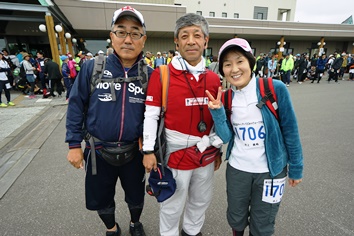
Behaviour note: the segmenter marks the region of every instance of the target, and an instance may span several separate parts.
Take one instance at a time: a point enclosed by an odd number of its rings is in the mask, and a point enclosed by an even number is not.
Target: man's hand
[[[155,171],[157,170],[157,160],[155,154],[151,153],[153,154],[148,154],[144,155],[143,160],[143,164],[145,168],[147,173],[150,173],[152,169]]]
[[[216,99],[212,96],[208,90],[206,90],[206,93],[209,99],[208,106],[211,109],[218,109],[222,107],[221,98],[222,90],[220,86],[218,89],[217,99],[216,97]]]
[[[70,149],[67,156],[67,159],[75,168],[80,169],[78,168],[83,169],[83,152],[81,148],[73,148],[75,149]]]
[[[222,162],[222,158],[221,160],[222,156],[221,158],[222,155],[221,154],[219,155],[215,158],[214,165],[214,171],[217,171],[219,169]]]

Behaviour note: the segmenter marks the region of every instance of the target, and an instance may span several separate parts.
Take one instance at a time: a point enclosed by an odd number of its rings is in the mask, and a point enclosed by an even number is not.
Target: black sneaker
[[[131,223],[129,231],[132,236],[146,236],[145,232],[144,231],[143,226],[140,222],[136,222],[136,224],[135,222],[133,226]]]
[[[192,236],[194,235],[191,235],[187,234],[182,228],[181,235],[182,236]],[[195,236],[202,236],[202,233],[200,232],[196,235]]]
[[[121,234],[121,230],[118,224],[116,222],[117,230],[114,232],[106,231],[106,236],[120,236]]]

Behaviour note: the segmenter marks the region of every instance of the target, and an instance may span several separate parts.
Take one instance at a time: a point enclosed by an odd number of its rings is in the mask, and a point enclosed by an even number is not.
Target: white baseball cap
[[[126,6],[122,8],[115,11],[113,15],[111,26],[113,26],[118,19],[120,17],[125,15],[129,15],[134,17],[137,18],[143,27],[143,28],[147,28],[145,26],[145,22],[142,14],[138,11],[132,7],[130,6]]]

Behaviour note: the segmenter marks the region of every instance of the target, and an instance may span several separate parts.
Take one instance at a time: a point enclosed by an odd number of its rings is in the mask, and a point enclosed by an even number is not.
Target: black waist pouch
[[[137,155],[139,150],[139,146],[138,143],[131,143],[133,144],[121,145],[123,146],[109,147],[103,147],[103,148],[99,150],[103,159],[113,166],[121,166],[129,162]]]

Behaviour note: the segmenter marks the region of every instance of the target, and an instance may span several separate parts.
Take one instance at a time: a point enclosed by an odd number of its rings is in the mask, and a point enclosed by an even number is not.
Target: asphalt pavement
[[[66,160],[67,146],[64,142],[65,134],[65,125],[66,103],[64,98],[57,98],[50,101],[30,100],[20,95],[15,98],[16,106],[0,109],[1,130],[0,141],[0,235],[86,235],[104,235],[105,228],[96,214],[85,209],[84,188],[84,171],[73,168]],[[292,82],[289,89],[297,116],[304,155],[304,178],[302,183],[294,188],[286,186],[285,193],[277,219],[275,236],[316,236],[339,235],[349,236],[354,234],[354,151],[352,143],[354,138],[354,127],[353,123],[354,111],[353,97],[354,93],[354,81],[340,80],[339,84],[323,82],[311,84],[308,80],[302,84]],[[225,168],[227,162],[223,162],[221,169],[215,172],[213,200],[207,212],[205,224],[202,230],[203,235],[223,236],[232,234],[226,219]],[[146,195],[145,207],[141,219],[147,235],[152,236],[158,235],[158,216],[159,206],[154,198]],[[118,183],[116,198],[116,215],[124,235],[129,235],[128,230],[129,216],[122,189]]]

